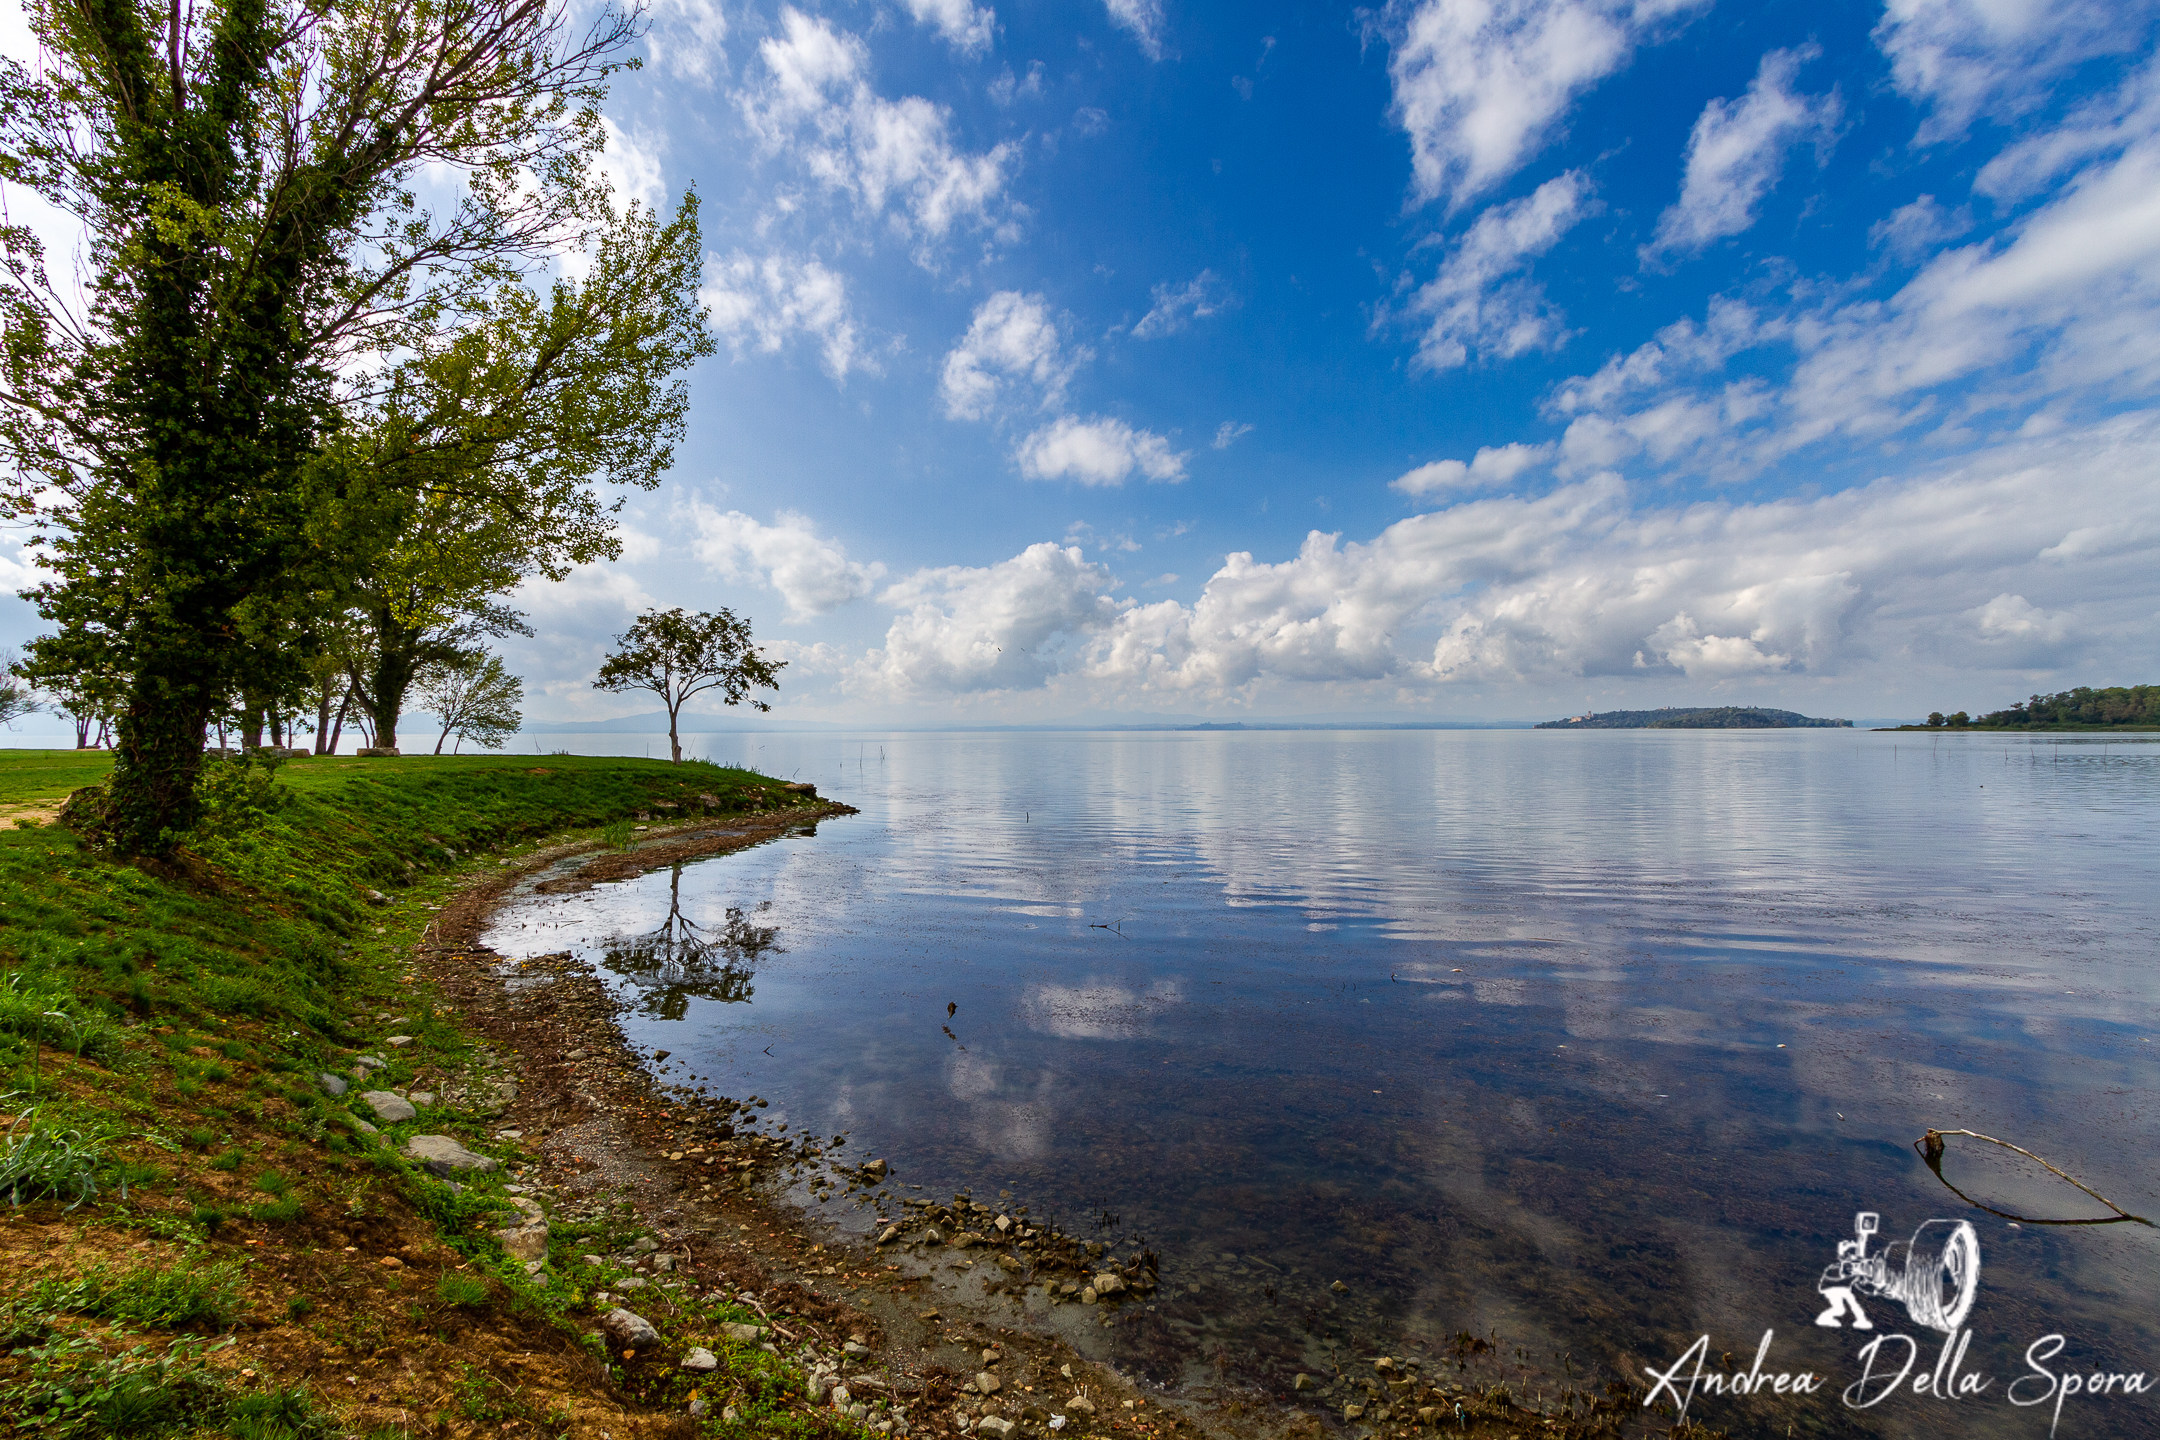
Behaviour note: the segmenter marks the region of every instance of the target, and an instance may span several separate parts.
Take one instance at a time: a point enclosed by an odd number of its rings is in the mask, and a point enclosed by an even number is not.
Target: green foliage
[[[106,1014],[87,1008],[52,977],[34,977],[18,972],[0,978],[0,1033],[14,1034],[109,1066],[117,1061],[121,1053],[121,1030]]]
[[[593,686],[610,692],[649,691],[657,695],[667,709],[672,761],[682,762],[677,720],[682,705],[694,695],[714,689],[728,706],[748,702],[755,710],[769,711],[769,703],[752,697],[753,689],[777,689],[777,675],[787,662],[770,660],[755,647],[749,623],[725,608],[715,613],[690,613],[674,608],[643,613],[617,641],[618,648],[603,664]]]
[[[199,814],[196,833],[207,835],[236,835],[257,829],[289,801],[290,792],[274,784],[279,760],[252,754],[241,757],[213,757],[203,762],[197,783]]]
[[[491,1292],[485,1279],[475,1275],[446,1270],[440,1274],[436,1287],[437,1298],[444,1304],[457,1307],[477,1308],[486,1302]]]
[[[635,831],[630,821],[624,820],[610,823],[601,829],[601,838],[604,844],[613,849],[620,850],[629,849]]]
[[[38,1315],[76,1314],[149,1328],[176,1329],[199,1323],[224,1328],[241,1313],[243,1304],[243,1272],[237,1264],[210,1261],[192,1252],[174,1264],[145,1266],[117,1273],[99,1266],[69,1280],[45,1280],[30,1289],[20,1307]]]
[[[433,750],[438,756],[453,736],[497,751],[518,731],[523,697],[522,681],[507,672],[499,657],[479,650],[422,671],[415,688],[416,700],[436,713],[442,730]]]
[[[0,726],[12,726],[15,721],[37,712],[40,708],[30,685],[23,676],[19,658],[12,652],[0,651]]]
[[[226,1396],[216,1374],[201,1362],[206,1348],[197,1338],[183,1335],[160,1353],[144,1342],[110,1354],[98,1337],[78,1334],[53,1338],[17,1353],[19,1380],[0,1388],[0,1409],[19,1433],[51,1440],[111,1440],[154,1436],[213,1420],[225,1407]]]
[[[42,1121],[36,1108],[16,1116],[0,1139],[0,1195],[15,1205],[46,1198],[67,1200],[71,1212],[98,1194],[100,1169],[107,1163],[103,1136],[76,1128],[63,1128]]]
[[[2081,687],[2049,695],[2036,695],[2007,709],[1987,714],[1970,723],[1987,728],[2043,726],[2160,726],[2160,685],[2101,688]],[[1965,719],[1962,711],[1948,722],[1954,725]],[[1930,716],[1929,725],[1937,723],[1936,716]]]
[[[343,1432],[334,1419],[317,1408],[305,1387],[297,1385],[233,1397],[225,1406],[224,1427],[231,1440],[331,1440]]]

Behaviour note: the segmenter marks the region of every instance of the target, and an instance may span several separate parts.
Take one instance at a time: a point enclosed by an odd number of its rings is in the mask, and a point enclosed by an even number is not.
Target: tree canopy
[[[54,581],[31,593],[43,614],[125,680],[112,793],[115,839],[131,849],[163,850],[194,817],[204,724],[225,696],[265,684],[257,663],[291,658],[255,641],[277,615],[301,610],[335,560],[309,528],[313,462],[353,414],[385,414],[410,369],[395,357],[498,354],[502,320],[516,324],[515,281],[600,234],[609,210],[593,164],[605,138],[597,107],[617,53],[636,33],[632,18],[607,7],[581,32],[547,0],[232,0],[184,8],[100,0],[28,0],[28,22],[43,51],[38,69],[0,62],[0,182],[27,187],[85,226],[85,303],[52,279],[33,231],[0,224],[0,447],[12,471],[11,505],[37,516]]]
[[[770,709],[769,703],[751,696],[752,689],[777,688],[777,673],[786,663],[768,660],[753,643],[750,624],[724,608],[715,613],[691,613],[675,608],[663,611],[646,611],[617,642],[618,648],[602,665],[594,687],[614,692],[645,690],[659,695],[668,713],[671,759],[682,761],[677,721],[683,704],[694,695],[716,690],[727,705],[746,703],[763,712]]]

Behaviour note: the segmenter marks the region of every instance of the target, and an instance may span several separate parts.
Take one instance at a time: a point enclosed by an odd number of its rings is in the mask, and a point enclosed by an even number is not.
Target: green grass
[[[102,782],[110,773],[111,752],[64,750],[24,750],[0,750],[0,809],[60,800],[77,788]]]
[[[117,1272],[98,1267],[67,1280],[44,1280],[33,1286],[17,1308],[39,1316],[75,1314],[147,1327],[174,1329],[201,1323],[223,1328],[241,1312],[243,1276],[240,1266],[189,1256],[172,1265],[153,1265]]]

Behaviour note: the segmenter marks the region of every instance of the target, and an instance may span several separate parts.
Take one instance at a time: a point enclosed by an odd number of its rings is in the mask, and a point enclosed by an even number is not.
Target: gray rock
[[[358,1133],[365,1135],[380,1135],[380,1131],[377,1127],[364,1120],[355,1116],[347,1118],[352,1129]]]
[[[871,1353],[868,1346],[854,1340],[850,1340],[843,1345],[842,1350],[843,1354],[849,1356],[864,1356]]]
[[[1294,1377],[1293,1386],[1294,1391],[1303,1391],[1314,1388],[1315,1382],[1314,1377],[1305,1373],[1299,1373]]]
[[[439,1135],[413,1136],[406,1144],[404,1153],[438,1176],[459,1172],[491,1173],[499,1168],[499,1161],[471,1152],[451,1137]]]
[[[405,1047],[413,1043],[414,1037],[407,1035],[386,1036],[384,1043],[392,1047]]]
[[[875,1243],[881,1246],[892,1242],[900,1237],[901,1233],[899,1226],[895,1225],[888,1227],[878,1235]]]
[[[955,1249],[965,1249],[985,1243],[983,1235],[970,1231],[963,1231],[952,1237],[951,1244]]]
[[[719,1362],[714,1353],[708,1349],[701,1347],[695,1347],[681,1360],[679,1369],[695,1373],[707,1373],[717,1369]]]
[[[978,1372],[974,1379],[974,1384],[977,1391],[985,1396],[995,1394],[1002,1386],[1002,1382],[995,1375],[988,1371]]]
[[[1084,1396],[1076,1394],[1064,1403],[1068,1411],[1090,1417],[1096,1414],[1096,1406]]]
[[[534,1201],[513,1197],[513,1204],[520,1210],[520,1223],[494,1232],[508,1254],[520,1260],[537,1261],[546,1259],[549,1225],[541,1206]]]
[[[333,1097],[341,1097],[348,1092],[349,1086],[346,1080],[334,1074],[323,1072],[316,1076],[319,1084],[326,1094]]]
[[[1013,1422],[997,1416],[987,1416],[977,1422],[975,1429],[979,1433],[990,1435],[999,1440],[1007,1440],[1017,1428]]]
[[[615,1283],[623,1290],[633,1290],[645,1288],[650,1284],[649,1280],[641,1276],[626,1276]]]
[[[1106,1297],[1124,1292],[1128,1288],[1124,1279],[1119,1273],[1106,1271],[1094,1276],[1093,1287],[1099,1297]]]
[[[1365,1410],[1365,1406],[1359,1403],[1351,1402],[1345,1404],[1343,1411],[1345,1421],[1356,1421],[1363,1417]]]
[[[372,1109],[378,1120],[389,1125],[412,1120],[417,1117],[418,1111],[408,1100],[386,1091],[370,1091],[361,1093],[360,1099]]]
[[[888,1162],[882,1159],[867,1161],[861,1168],[861,1172],[865,1179],[872,1181],[881,1181],[885,1179],[889,1169]]]
[[[723,1323],[720,1327],[722,1333],[737,1341],[753,1343],[761,1340],[765,1332],[763,1326],[739,1323]]]
[[[408,1097],[412,1103],[418,1106],[432,1106],[436,1100],[435,1093],[415,1090],[409,1092]]]
[[[1081,1288],[1080,1299],[1083,1304],[1092,1305],[1098,1303],[1099,1297],[1098,1293],[1091,1285]]]
[[[944,1244],[944,1237],[940,1229],[935,1226],[927,1227],[923,1235],[923,1242],[932,1245]]]
[[[659,1343],[660,1335],[656,1328],[644,1318],[618,1306],[600,1320],[601,1329],[616,1349],[625,1350],[643,1349]]]

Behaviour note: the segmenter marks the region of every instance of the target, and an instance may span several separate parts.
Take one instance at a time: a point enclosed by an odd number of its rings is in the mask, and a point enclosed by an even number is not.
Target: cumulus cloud
[[[796,149],[810,175],[827,187],[852,195],[864,211],[885,216],[896,232],[935,241],[963,223],[988,224],[1005,191],[1018,148],[1009,141],[977,155],[964,152],[951,140],[949,109],[916,95],[893,101],[879,96],[868,82],[869,56],[863,41],[793,7],[782,8],[779,32],[759,42],[765,83],[737,97],[748,125],[769,150]]]
[[[1105,592],[1113,582],[1108,568],[1086,561],[1080,549],[1042,542],[1005,561],[986,567],[946,567],[919,571],[890,586],[879,598],[901,612],[891,623],[883,645],[868,652],[853,676],[857,688],[895,696],[923,693],[963,693],[1036,688],[1058,671],[1069,644],[1113,622],[1118,606]]]
[[[823,366],[834,379],[842,382],[853,368],[877,372],[876,362],[862,353],[859,332],[848,301],[845,278],[815,260],[776,254],[754,258],[738,250],[728,257],[708,255],[699,297],[710,313],[714,331],[726,338],[739,358],[746,346],[766,354],[777,354],[796,336],[808,337],[818,345]]]
[[[1893,82],[1901,93],[1929,109],[1916,137],[1923,145],[1957,137],[1977,118],[2008,118],[2032,109],[2044,99],[2050,82],[2070,67],[2101,54],[2134,52],[2148,44],[2157,7],[2152,0],[1889,0],[1873,37],[1891,64]]]
[[[975,311],[968,330],[947,355],[938,387],[948,418],[971,420],[986,419],[1017,384],[1032,389],[1037,402],[1048,406],[1060,399],[1076,368],[1090,356],[1085,347],[1066,354],[1058,328],[1042,296],[1002,290],[987,298]]]
[[[1498,447],[1480,447],[1471,463],[1451,459],[1424,464],[1395,479],[1389,487],[1407,495],[1420,496],[1436,493],[1491,488],[1508,484],[1524,472],[1553,459],[1554,445],[1514,442]]]
[[[1225,420],[1218,427],[1211,442],[1212,448],[1219,451],[1227,448],[1245,435],[1251,433],[1255,427],[1248,423]]]
[[[842,543],[819,535],[807,515],[781,510],[769,526],[738,510],[718,511],[694,496],[682,506],[696,533],[690,545],[694,556],[724,578],[764,585],[778,592],[787,606],[789,620],[800,621],[824,615],[851,601],[868,597],[885,574],[884,564],[851,561]]]
[[[635,201],[657,211],[665,202],[666,194],[659,158],[662,142],[647,134],[627,132],[604,116],[601,121],[605,142],[596,168],[607,181],[618,211],[625,210],[630,202]]]
[[[1109,19],[1115,25],[1130,32],[1144,54],[1151,60],[1161,60],[1165,52],[1163,37],[1165,18],[1161,0],[1104,0]]]
[[[1701,6],[1699,0],[1397,0],[1384,13],[1393,48],[1390,60],[1394,117],[1411,138],[1414,194],[1420,202],[1443,197],[1456,207],[1513,174],[1547,143],[1577,95],[1623,66],[1636,48],[1671,19]]]
[[[1766,53],[1746,94],[1737,101],[1712,99],[1694,124],[1688,145],[1681,196],[1659,219],[1653,251],[1697,252],[1716,240],[1744,232],[1754,224],[1759,205],[1779,180],[1788,153],[1796,144],[1813,143],[1820,161],[1826,159],[1843,109],[1836,90],[1814,97],[1797,94],[1793,87],[1800,65],[1820,54],[1817,46]]]
[[[1193,603],[1116,601],[1109,572],[1049,543],[993,567],[923,572],[886,592],[903,614],[861,674],[887,691],[1018,689],[1054,683],[1103,703],[1145,703],[1150,697],[1229,698],[1264,683],[1430,688],[1469,683],[1573,683],[1587,677],[1686,679],[1706,684],[1781,676],[1818,679],[1893,669],[1901,676],[1965,666],[2027,669],[2060,662],[2097,636],[2140,664],[2157,658],[2148,620],[2160,598],[2160,493],[2148,481],[2160,461],[2160,412],[2146,412],[2040,440],[2013,443],[1957,467],[1813,498],[1754,503],[1642,504],[1616,475],[1594,475],[1535,496],[1473,498],[1395,523],[1364,542],[1315,531],[1294,556],[1274,563],[1230,554]],[[2042,555],[2106,525],[2146,534],[2146,541],[2064,565]]]
[[[1152,288],[1152,307],[1132,329],[1133,337],[1145,339],[1174,334],[1184,329],[1194,320],[1213,316],[1236,302],[1227,294],[1221,279],[1208,269],[1203,269],[1193,280],[1181,286],[1158,284]]]
[[[1117,486],[1137,471],[1151,481],[1176,482],[1186,478],[1185,454],[1172,451],[1166,439],[1148,430],[1138,430],[1111,416],[1084,420],[1068,414],[1026,436],[1014,454],[1024,476],[1031,479],[1069,479],[1086,486]]]
[[[906,0],[907,9],[917,22],[932,26],[955,50],[968,55],[979,54],[988,49],[994,40],[996,24],[995,11],[988,7],[977,7],[968,0]]]
[[[1596,209],[1587,181],[1578,170],[1546,182],[1528,197],[1485,210],[1453,247],[1437,275],[1414,293],[1405,309],[1426,322],[1415,363],[1427,369],[1443,370],[1466,365],[1473,349],[1505,359],[1535,349],[1555,348],[1564,337],[1563,316],[1547,302],[1542,287],[1519,275],[1537,257],[1549,251],[1568,230]]]

